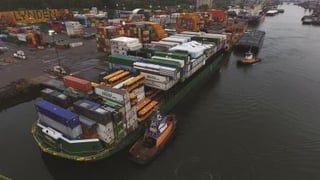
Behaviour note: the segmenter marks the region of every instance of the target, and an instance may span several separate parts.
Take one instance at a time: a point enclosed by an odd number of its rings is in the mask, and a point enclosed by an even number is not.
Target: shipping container
[[[135,78],[133,77],[131,77],[113,86],[112,88],[119,89],[123,89],[124,84],[129,81]]]
[[[83,28],[81,24],[77,21],[66,21],[65,24],[68,37],[69,36],[81,36],[79,35],[83,34]]]
[[[137,94],[137,103],[138,103],[145,99],[145,93],[143,92],[144,93]]]
[[[182,44],[188,42],[188,39],[184,38],[174,37],[169,36],[171,37],[168,37],[161,39],[161,41],[170,42]]]
[[[102,124],[105,124],[113,120],[113,118],[112,113],[105,110],[101,108],[101,105],[91,101],[87,100],[80,100],[76,102],[75,102],[73,107],[76,112],[89,118],[98,122]]]
[[[169,81],[170,81],[170,77],[166,76],[163,76],[155,74],[144,72],[140,72],[145,76],[146,80],[151,80],[159,82],[165,83]]]
[[[140,85],[142,86],[136,88],[132,90],[132,93],[138,94],[145,93],[144,85]]]
[[[160,75],[164,75],[172,77],[175,79],[177,79],[179,75],[178,74],[178,70],[175,68],[163,66],[149,63],[135,62],[134,64],[134,68],[138,69],[143,72],[156,73]]]
[[[96,130],[97,126],[97,122],[93,120],[88,118],[89,117],[82,116],[80,115],[79,117],[81,124],[82,129],[83,137],[89,139],[94,138],[98,138],[98,135]]]
[[[98,108],[94,110],[92,114],[92,119],[96,120],[98,123],[102,124],[106,124],[113,121],[113,117],[112,112],[110,112],[102,108]]]
[[[78,125],[73,127],[69,126],[67,126],[59,122],[43,113],[39,111],[38,113],[39,119],[39,123],[45,126],[50,127],[62,133],[66,138],[71,139],[80,139],[82,134],[82,131],[81,126],[79,123]]]
[[[121,109],[118,109],[118,110],[114,108],[106,106],[103,106],[102,108],[111,113],[113,118],[112,118],[114,122],[118,122],[123,120],[123,112],[122,114]]]
[[[98,95],[110,100],[115,101],[121,104],[124,104],[129,101],[129,96],[128,92],[125,91],[120,89],[115,89],[111,87],[103,86],[105,85],[100,85],[95,88],[95,93]]]
[[[88,100],[79,100],[73,103],[73,105],[74,111],[78,113],[79,114],[83,115],[87,117],[91,117],[93,115],[91,115],[95,109],[99,108],[101,105],[92,101]]]
[[[46,89],[41,90],[41,96],[43,99],[53,103],[54,104],[58,105],[64,108],[67,108],[72,105],[72,99],[66,95],[55,90],[48,88],[44,88]]]
[[[140,74],[136,76],[135,77],[128,81],[123,84],[123,89],[128,90],[126,91],[130,92],[134,89],[144,84],[144,80],[145,78],[143,74]]]
[[[169,89],[175,85],[178,81],[179,80],[175,80],[174,79],[170,80],[171,81],[165,83],[161,83],[156,81],[148,80],[145,81],[145,86],[151,87],[154,88],[161,90],[164,90],[165,91]]]
[[[103,80],[106,81],[113,77],[114,77],[124,72],[124,70],[118,70],[110,74],[105,76],[104,78],[103,76]]]
[[[106,84],[110,86],[113,86],[121,82],[122,81],[126,80],[126,79],[130,78],[130,72],[126,71],[124,71],[124,72],[109,79],[105,81]]]
[[[92,92],[92,89],[91,82],[90,82],[86,80],[82,79],[72,76],[64,76],[63,78],[64,84],[66,87],[70,87],[74,89],[82,91],[88,93]]]
[[[62,124],[67,127],[73,128],[79,125],[80,125],[80,123],[79,116],[76,114],[68,110],[53,104],[45,100],[40,100],[35,103],[36,110],[41,113]]]
[[[137,104],[138,100],[137,99],[137,95],[133,93],[130,93],[129,95],[130,99],[130,103],[132,107],[133,106]]]
[[[98,122],[97,130],[98,136],[99,134],[99,139],[100,139],[105,142],[107,143],[111,143],[113,142],[115,137],[114,134],[114,129],[113,122],[110,122],[108,123],[104,125],[105,124],[99,124]]]
[[[226,20],[227,16],[227,14],[225,10],[219,9],[210,9],[206,11],[211,15],[212,19],[216,20],[214,21],[224,22]]]
[[[187,52],[185,53],[175,53],[169,52],[158,51],[154,52],[154,54],[155,56],[168,57],[175,59],[177,59],[184,60],[185,64],[188,64],[190,60],[190,57],[188,53]]]
[[[164,63],[167,62],[165,63],[171,62],[169,63],[174,62],[175,62],[175,67],[179,68],[183,68],[185,64],[184,60],[180,59],[176,59],[168,57],[154,56],[153,55],[151,59],[154,60],[159,61]]]

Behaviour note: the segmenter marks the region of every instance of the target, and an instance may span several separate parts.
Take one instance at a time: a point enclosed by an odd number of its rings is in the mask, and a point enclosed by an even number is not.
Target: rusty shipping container
[[[70,87],[76,89],[76,90],[80,90],[87,93],[88,92],[92,91],[92,89],[91,82],[90,82],[86,80],[80,79],[76,77],[72,76],[64,76],[63,80],[64,84],[66,87]]]

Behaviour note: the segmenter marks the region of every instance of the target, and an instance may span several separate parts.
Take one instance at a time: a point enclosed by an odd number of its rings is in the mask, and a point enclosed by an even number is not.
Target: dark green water
[[[36,117],[33,105],[34,101],[25,103],[0,112],[0,173],[15,179],[108,179],[122,180],[126,179],[139,180],[210,180],[279,180],[320,180],[320,122],[319,118],[320,104],[320,27],[304,26],[299,22],[304,13],[303,9],[297,6],[283,4],[284,14],[279,14],[273,17],[266,17],[263,23],[257,28],[266,31],[264,45],[259,55],[264,61],[251,67],[236,67],[236,61],[240,56],[232,54],[224,59],[219,73],[210,79],[201,89],[189,96],[174,109],[180,122],[178,132],[172,144],[151,164],[145,167],[136,166],[127,160],[126,152],[122,152],[111,158],[95,163],[77,163],[41,155],[31,136],[30,129]]]

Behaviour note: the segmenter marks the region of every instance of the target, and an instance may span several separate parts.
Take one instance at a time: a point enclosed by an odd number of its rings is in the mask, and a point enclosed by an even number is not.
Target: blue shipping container
[[[70,127],[72,129],[76,127],[81,124],[80,123],[79,116],[76,114],[70,111],[51,103],[45,100],[41,100],[37,102],[36,102],[35,106],[38,112],[39,112],[66,126],[66,127]]]

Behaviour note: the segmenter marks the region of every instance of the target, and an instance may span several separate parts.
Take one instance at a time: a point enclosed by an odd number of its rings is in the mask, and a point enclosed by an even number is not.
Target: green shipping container
[[[164,66],[176,68],[180,68],[180,63],[178,62],[173,61],[169,60],[158,59],[156,58],[154,59],[145,59],[145,61],[150,62],[150,63]]]
[[[175,59],[180,59],[185,61],[185,64],[188,64],[190,60],[190,57],[188,53],[176,53],[168,52],[156,51],[154,54],[155,56],[168,57]]]
[[[140,60],[136,57],[129,56],[125,55],[113,54],[114,55],[109,55],[107,61],[111,63],[118,64],[122,65],[129,66],[133,67],[133,63],[138,61]]]

